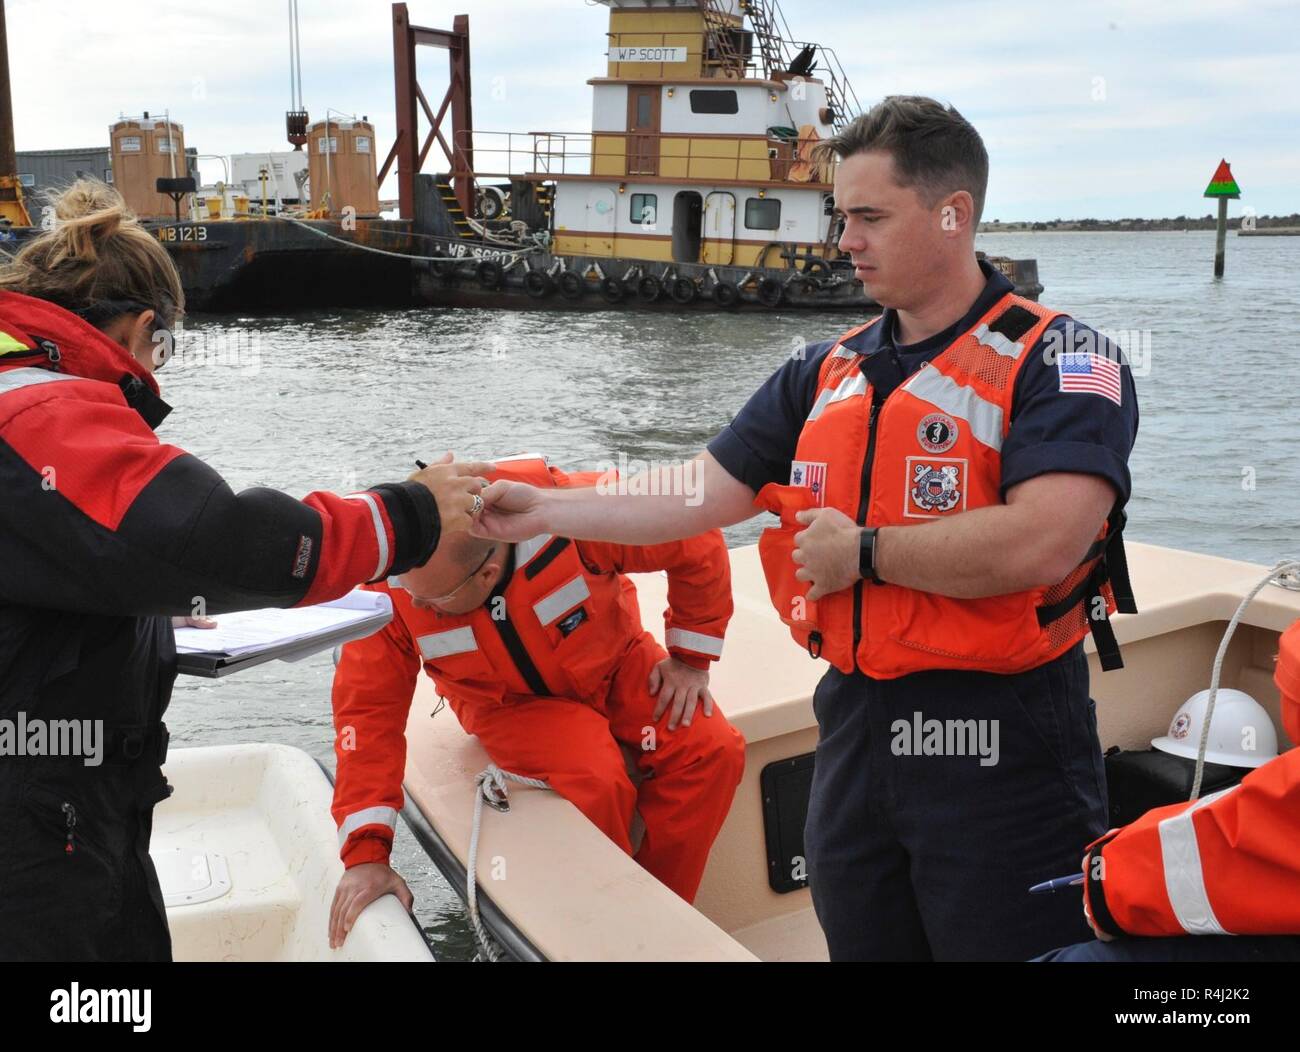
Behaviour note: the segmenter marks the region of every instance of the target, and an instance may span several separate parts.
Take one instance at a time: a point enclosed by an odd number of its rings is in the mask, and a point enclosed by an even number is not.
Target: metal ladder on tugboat
[[[703,64],[705,68],[712,71],[721,70],[725,76],[736,79],[743,78],[745,70],[745,57],[737,48],[732,33],[735,28],[715,0],[695,0],[703,15],[707,34]]]
[[[834,50],[823,45],[796,41],[790,31],[778,0],[738,0],[742,17],[748,17],[765,76],[787,72],[797,55],[805,46],[811,46],[822,64],[828,105],[832,112],[831,126],[838,132],[861,112],[861,105]],[[707,32],[705,66],[712,69],[735,70],[743,76],[745,57],[736,46],[732,32],[736,28],[718,0],[695,0],[704,17]]]
[[[463,239],[471,239],[475,238],[475,233],[461,206],[453,188],[448,175],[439,173],[436,177],[436,187],[439,195],[455,227],[457,234]]]

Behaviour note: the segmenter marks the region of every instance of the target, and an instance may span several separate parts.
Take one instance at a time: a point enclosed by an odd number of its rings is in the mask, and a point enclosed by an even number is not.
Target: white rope
[[[307,221],[293,216],[278,214],[274,218],[301,226],[304,229],[322,238],[353,248],[381,255],[410,260],[453,262],[473,262],[475,257],[469,255],[464,256],[424,255],[386,250],[333,235],[312,225]],[[525,256],[543,250],[535,246],[516,249],[512,251],[503,248],[497,250],[503,255],[510,255],[514,257],[513,262]],[[464,244],[463,239],[441,238],[435,235],[413,235],[450,244]]]
[[[1199,798],[1206,752],[1222,667],[1230,641],[1246,609],[1258,593],[1277,578],[1300,572],[1300,560],[1284,559],[1274,566],[1265,577],[1256,584],[1241,602],[1229,623],[1217,652],[1213,666],[1206,711],[1201,732],[1194,778],[1189,800],[1195,800]],[[1292,588],[1291,583],[1279,582],[1284,587]]]
[[[476,777],[475,802],[467,864],[467,902],[471,925],[481,948],[480,958],[496,963],[500,958],[502,950],[484,928],[477,908],[477,859],[483,807],[485,801],[503,812],[509,812],[507,780],[544,790],[552,789],[547,782],[502,770],[495,763],[490,765]]]

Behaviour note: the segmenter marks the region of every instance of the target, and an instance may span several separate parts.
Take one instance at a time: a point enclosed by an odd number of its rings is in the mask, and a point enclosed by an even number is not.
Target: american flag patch
[[[809,488],[812,492],[819,506],[824,506],[825,497],[826,463],[802,462],[792,462],[791,470],[790,485]]]
[[[1087,351],[1083,352],[1064,352],[1058,357],[1059,387],[1060,392],[1091,393],[1106,397],[1117,405],[1122,405],[1121,365],[1107,356]]]

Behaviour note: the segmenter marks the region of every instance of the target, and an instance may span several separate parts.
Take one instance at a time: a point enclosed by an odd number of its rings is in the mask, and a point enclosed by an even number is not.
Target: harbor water
[[[233,487],[270,486],[300,497],[314,490],[345,492],[409,475],[417,457],[430,461],[449,448],[464,459],[538,450],[565,468],[688,458],[698,452],[796,347],[836,335],[858,321],[855,315],[790,313],[522,312],[423,309],[400,312],[343,311],[272,317],[198,316],[188,319],[180,355],[158,376],[175,411],[159,435],[211,463]],[[1300,555],[1300,484],[1296,446],[1300,391],[1300,238],[1229,238],[1226,278],[1213,279],[1214,233],[1187,232],[981,234],[977,247],[991,254],[1038,258],[1044,302],[1119,338],[1134,360],[1142,420],[1133,457],[1128,536],[1137,540],[1270,564],[1285,554]],[[280,742],[301,747],[333,769],[329,656],[294,664],[273,663],[223,681],[181,679],[168,718],[174,747],[254,741]],[[439,958],[467,959],[474,951],[460,902],[400,823],[394,862],[415,893],[417,916]],[[729,546],[753,543],[764,523],[760,517],[727,530]],[[791,643],[789,660],[808,660]]]

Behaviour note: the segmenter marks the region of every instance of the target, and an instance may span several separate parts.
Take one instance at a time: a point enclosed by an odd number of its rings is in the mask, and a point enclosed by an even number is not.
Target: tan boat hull
[[[767,764],[813,751],[817,734],[810,698],[825,665],[808,658],[789,637],[770,606],[754,546],[731,550],[736,611],[711,686],[723,710],[747,738],[747,768],[733,807],[715,844],[695,908],[677,898],[604,837],[567,801],[544,791],[512,786],[510,814],[485,811],[477,871],[481,890],[532,949],[552,960],[818,960],[827,955],[806,888],[780,895],[769,887],[759,775]],[[1144,748],[1165,730],[1178,705],[1209,683],[1212,661],[1230,616],[1267,567],[1133,542],[1128,553],[1140,613],[1114,618],[1126,668],[1101,674],[1091,642],[1087,644],[1102,747]],[[408,754],[405,782],[409,808],[416,808],[463,872],[469,842],[475,776],[490,761],[477,740],[463,733],[449,708],[430,718],[437,701],[430,681],[421,677],[407,730]],[[1225,661],[1221,685],[1245,690],[1265,705],[1282,735],[1272,671],[1279,633],[1300,617],[1300,593],[1270,585],[1257,597],[1239,626]],[[635,576],[645,624],[660,635],[667,580],[659,574]]]

